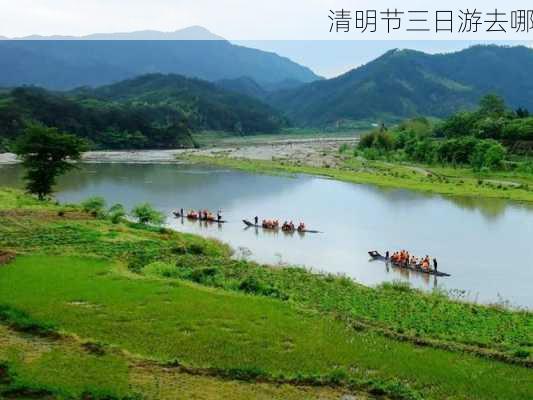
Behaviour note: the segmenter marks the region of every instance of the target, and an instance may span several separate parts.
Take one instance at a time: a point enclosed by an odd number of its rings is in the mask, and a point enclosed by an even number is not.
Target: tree
[[[105,199],[101,197],[90,197],[81,204],[84,211],[96,217],[100,217],[104,215],[104,209],[106,205]]]
[[[530,116],[529,110],[525,108],[520,107],[516,110],[516,114],[518,118],[526,118]]]
[[[137,218],[139,223],[143,224],[147,224],[160,225],[164,222],[165,216],[160,212],[156,210],[148,203],[142,203],[133,208],[132,215]]]
[[[486,116],[501,116],[505,113],[506,107],[503,98],[497,95],[493,94],[489,94],[480,99],[479,105],[480,107],[479,110],[479,114]]]
[[[111,220],[113,224],[115,224],[119,223],[126,214],[125,210],[122,204],[116,203],[118,204],[114,204],[110,209],[109,208],[108,215]]]
[[[42,200],[52,193],[52,189],[56,182],[57,177],[76,167],[71,161],[79,160],[82,152],[86,150],[86,143],[81,139],[69,134],[60,132],[55,128],[51,128],[40,125],[30,125],[24,130],[24,134],[17,140],[14,147],[14,151],[22,160],[22,164],[26,170],[26,174],[24,178],[27,181],[26,188],[30,193],[38,195],[39,199]]]

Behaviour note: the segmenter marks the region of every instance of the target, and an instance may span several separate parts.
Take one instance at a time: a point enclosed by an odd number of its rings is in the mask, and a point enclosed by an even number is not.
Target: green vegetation
[[[69,92],[57,93],[31,87],[16,88],[0,95],[0,152],[11,148],[13,141],[33,122],[74,134],[87,140],[93,149],[130,149],[191,147],[195,145],[191,133],[207,129],[227,131],[237,135],[247,135],[259,132],[268,133],[277,133],[287,122],[278,112],[258,100],[224,90],[213,84],[176,75],[151,74],[95,89],[84,88]]]
[[[81,206],[84,212],[88,213],[95,217],[104,215],[105,211],[106,202],[104,198],[100,197],[90,197],[81,203]]]
[[[224,386],[220,378],[253,382],[259,391],[263,384],[283,383],[271,397],[288,398],[313,398],[324,385],[348,391],[363,391],[398,399],[442,398],[457,399],[531,399],[531,369],[521,366],[532,358],[531,313],[459,303],[437,293],[428,295],[397,285],[368,289],[342,277],[315,275],[300,269],[267,267],[231,259],[229,249],[218,242],[144,225],[95,218],[78,207],[39,203],[14,190],[1,190],[0,197],[0,249],[17,253],[17,259],[0,267],[0,320],[15,330],[8,335],[8,346],[0,346],[0,359],[13,382],[49,393],[79,397],[84,393],[100,393],[119,398],[154,392],[147,376],[169,383],[161,372],[165,366],[174,379],[192,380],[204,376],[206,388]],[[312,395],[290,391],[293,384],[315,385]],[[45,352],[37,349],[50,331],[59,334]],[[17,330],[36,334],[30,342],[15,335]],[[241,393],[235,381],[231,389]]]
[[[324,151],[320,160],[310,160],[299,157],[282,159],[278,158],[269,161],[231,158],[218,155],[212,157],[187,154],[179,156],[188,161],[220,165],[255,172],[308,173],[356,183],[368,183],[387,187],[411,189],[457,196],[493,197],[523,201],[533,201],[533,164],[528,147],[533,138],[530,113],[521,108],[515,111],[509,111],[500,97],[489,95],[481,99],[479,110],[455,114],[441,122],[436,123],[426,118],[417,118],[400,123],[389,130],[383,125],[378,129],[362,135],[355,149],[343,143],[336,154]],[[514,136],[505,134],[511,129],[518,134]]]
[[[533,86],[528,77],[528,71],[533,70],[533,50],[524,46],[474,46],[459,52],[432,55],[412,50],[392,50],[372,61],[335,78],[313,82],[290,89],[273,93],[269,99],[270,103],[286,113],[295,124],[307,126],[322,126],[371,119],[375,122],[383,121],[393,123],[416,116],[446,117],[456,112],[473,109],[481,97],[492,92],[499,94],[514,108],[523,107],[533,109]]]
[[[533,118],[528,116],[527,110],[519,109],[515,112],[508,111],[502,99],[491,94],[482,98],[478,111],[464,112],[453,115],[434,127],[426,118],[419,118],[403,122],[389,131],[383,128],[362,136],[359,144],[360,154],[369,159],[386,159],[392,161],[407,161],[423,163],[427,165],[444,165],[470,167],[477,172],[486,172],[494,170],[504,170],[533,171],[531,162],[527,158],[520,160],[517,154],[521,153],[527,155],[532,151],[525,146],[533,141]]]
[[[482,175],[476,174],[469,168],[456,168],[410,164],[400,164],[382,160],[368,160],[361,157],[354,157],[352,152],[336,154],[336,164],[331,165],[326,162],[321,166],[306,165],[306,161],[287,159],[277,159],[273,161],[257,160],[216,156],[199,156],[192,154],[181,155],[180,159],[192,163],[221,166],[255,173],[286,174],[306,174],[322,176],[343,181],[361,184],[371,184],[389,188],[399,188],[453,196],[468,197],[487,197],[529,202],[533,201],[533,180],[529,174],[519,172],[491,171]]]
[[[60,133],[56,128],[48,128],[37,125],[32,125],[27,128],[22,136],[18,138],[15,147],[16,154],[21,158],[23,166],[26,170],[26,174],[24,178],[27,182],[26,187],[29,192],[37,195],[41,200],[52,193],[52,189],[56,182],[55,178],[76,167],[70,161],[80,160],[81,153],[85,148],[85,143],[74,136],[64,133]]]
[[[164,223],[165,217],[162,213],[156,210],[148,203],[144,203],[138,205],[134,207],[132,211],[132,215],[137,219],[139,223],[145,225],[145,224],[160,225]]]

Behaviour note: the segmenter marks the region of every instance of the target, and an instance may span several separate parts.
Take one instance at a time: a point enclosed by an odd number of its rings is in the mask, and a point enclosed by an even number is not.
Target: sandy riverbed
[[[300,139],[273,141],[267,144],[259,144],[240,146],[215,147],[196,149],[155,150],[115,151],[91,151],[83,154],[82,161],[90,163],[171,163],[178,162],[177,157],[184,154],[192,154],[206,156],[224,155],[230,157],[262,160],[285,159],[300,160],[307,164],[321,166],[325,164],[335,165],[335,154],[341,143],[354,144],[357,138],[342,138],[314,139]],[[12,164],[17,162],[16,156],[11,153],[0,153],[0,164]]]

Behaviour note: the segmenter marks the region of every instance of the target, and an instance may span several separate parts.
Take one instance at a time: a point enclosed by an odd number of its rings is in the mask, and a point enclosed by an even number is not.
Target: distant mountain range
[[[107,101],[115,101],[126,86],[131,91],[143,88],[133,96],[135,101],[148,98],[153,90],[159,105],[167,101],[175,105],[183,104],[187,107],[210,104],[205,100],[212,96],[219,110],[240,115],[210,118],[199,112],[193,112],[191,120],[196,128],[242,130],[246,132],[274,131],[285,124],[280,114],[285,114],[293,124],[305,126],[324,126],[348,120],[393,120],[421,115],[443,117],[460,110],[473,108],[482,96],[491,92],[501,95],[510,106],[533,109],[533,49],[525,47],[476,46],[454,53],[432,55],[412,50],[392,50],[373,61],[333,79],[322,79],[307,68],[275,54],[235,45],[199,26],[173,32],[144,31],[131,33],[97,34],[81,37],[48,37],[32,36],[15,40],[0,40],[0,87],[13,87],[30,84],[50,89],[70,90],[82,86],[88,87],[76,92],[107,97]],[[213,83],[187,79],[182,76],[199,78]],[[211,124],[212,120],[225,121],[223,125]],[[270,121],[262,130],[259,124]],[[257,116],[257,123],[253,123],[252,114]],[[250,106],[252,113],[244,112]],[[238,129],[228,122],[237,123]],[[152,89],[148,85],[160,85]]]
[[[100,34],[78,37],[50,36],[52,37],[30,36],[14,40],[0,40],[0,86],[9,87],[32,84],[51,89],[70,89],[81,86],[96,86],[108,84],[148,73],[172,73],[214,81],[240,78],[246,76],[265,86],[274,86],[287,81],[307,83],[321,78],[309,69],[276,54],[236,45],[200,27],[192,27],[183,30],[172,32],[143,31],[130,33]]]
[[[312,82],[293,89],[280,91],[269,95],[268,102],[284,112],[294,122],[301,125],[321,125],[334,123],[340,120],[383,119],[403,118],[421,115],[443,117],[459,110],[473,107],[484,94],[492,92],[502,95],[510,106],[533,109],[533,50],[526,47],[475,46],[456,53],[432,55],[410,50],[392,50],[372,62],[332,79]]]

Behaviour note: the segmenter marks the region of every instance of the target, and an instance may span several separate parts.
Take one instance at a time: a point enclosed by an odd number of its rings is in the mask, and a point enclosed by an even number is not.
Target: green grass
[[[384,187],[406,189],[440,194],[459,197],[478,197],[497,198],[518,201],[533,202],[533,181],[529,179],[530,184],[518,187],[504,186],[487,182],[492,179],[498,179],[498,175],[480,178],[474,176],[469,172],[461,170],[455,170],[455,175],[440,177],[434,174],[427,175],[419,172],[416,166],[393,164],[380,161],[373,161],[353,159],[348,160],[338,167],[319,167],[306,165],[288,160],[274,161],[256,160],[218,156],[199,156],[190,154],[179,157],[190,162],[227,167],[254,173],[272,173],[305,174],[323,176],[343,181],[361,184],[371,184]],[[525,178],[523,177],[517,180],[522,184]]]
[[[504,358],[533,362],[533,315],[527,311],[512,312],[496,306],[490,307],[450,300],[444,293],[436,292],[429,294],[394,284],[386,284],[376,289],[366,287],[348,279],[331,275],[312,274],[301,268],[270,268],[247,262],[208,257],[201,258],[179,255],[176,265],[162,265],[157,268],[147,268],[145,273],[184,279],[224,289],[249,292],[288,300],[317,311],[331,313],[346,321],[361,322],[371,327],[391,329],[395,333],[418,341],[422,339],[437,340],[441,342],[435,344],[453,343],[476,347],[479,353],[495,357],[497,352]]]
[[[181,375],[175,377],[194,393],[206,387],[214,392],[241,393],[233,398],[250,398],[257,390],[219,381],[218,377],[258,380],[292,382],[356,384],[356,389],[389,394],[392,398],[415,399],[420,392],[425,398],[472,399],[524,399],[533,397],[531,369],[493,360],[488,353],[481,357],[459,351],[460,346],[473,346],[481,352],[498,352],[524,360],[531,356],[532,314],[454,302],[439,294],[428,295],[396,286],[370,289],[340,277],[315,275],[300,269],[272,269],[244,261],[231,261],[229,248],[221,243],[167,230],[128,223],[111,224],[108,220],[91,217],[74,206],[66,208],[49,203],[39,203],[15,190],[0,192],[0,249],[18,253],[16,260],[0,268],[0,323],[44,341],[59,341],[52,333],[63,332],[111,349],[164,363],[177,361],[195,371],[203,368],[215,376],[202,383],[199,376],[185,378]],[[4,353],[0,334],[0,361],[7,361],[21,387],[31,383],[62,396],[99,389],[117,396],[141,392],[156,398],[161,386],[148,378],[154,374],[167,385],[164,390],[179,389],[165,373],[149,368],[134,368],[123,355],[105,350],[110,370],[101,367],[98,356],[62,343],[36,357],[18,355],[19,341]],[[289,385],[277,392],[270,386],[264,387],[263,397],[308,398]],[[423,347],[412,344],[419,339],[425,341]],[[108,384],[108,376],[117,384]]]
[[[358,332],[347,328],[345,324],[317,314],[302,311],[282,301],[215,290],[173,280],[142,278],[134,279],[118,272],[111,262],[85,258],[35,255],[22,257],[0,270],[0,302],[82,337],[114,345],[141,356],[163,360],[179,360],[189,365],[224,369],[241,368],[256,368],[274,376],[323,375],[338,371],[359,379],[369,378],[387,380],[396,378],[409,383],[430,398],[476,398],[525,399],[533,396],[532,373],[529,369],[481,359],[477,357],[429,348],[419,348],[368,332]]]
[[[343,129],[333,129],[327,130],[323,129],[303,128],[285,128],[280,133],[270,134],[237,135],[233,133],[213,131],[205,131],[198,133],[192,135],[194,139],[201,147],[224,146],[249,146],[249,145],[270,143],[273,141],[311,139],[332,137],[352,137],[356,136],[360,133],[369,129],[371,123],[364,123]]]

